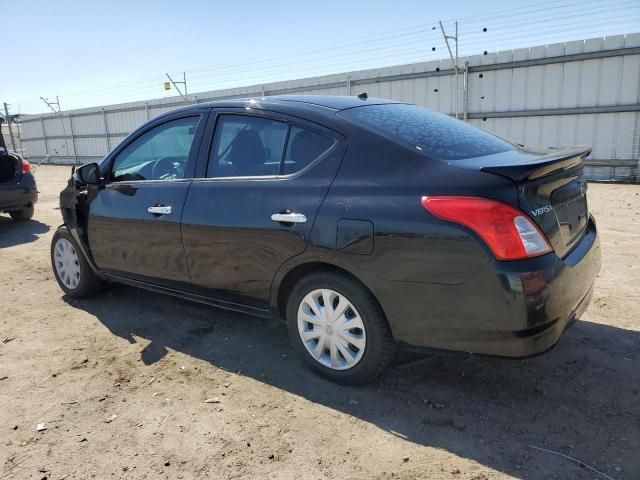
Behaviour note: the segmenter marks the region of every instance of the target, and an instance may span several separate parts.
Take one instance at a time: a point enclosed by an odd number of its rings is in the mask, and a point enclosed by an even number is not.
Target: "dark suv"
[[[7,149],[2,133],[0,131],[0,213],[9,213],[12,218],[17,221],[23,221],[31,219],[34,213],[34,206],[38,199],[38,193],[35,179],[32,173],[30,164],[18,154]],[[2,123],[2,118],[0,118],[0,127]]]
[[[107,282],[123,283],[225,308],[267,317],[273,315],[286,321],[293,345],[311,367],[333,380],[348,383],[364,383],[383,371],[398,347],[426,347],[518,357],[542,352],[555,345],[564,329],[586,309],[601,261],[595,222],[588,212],[583,160],[591,150],[580,148],[541,152],[516,146],[465,123],[413,105],[360,97],[287,96],[225,101],[190,106],[159,116],[133,132],[100,163],[81,166],[60,196],[64,225],[55,233],[51,248],[53,269],[60,286],[70,297],[93,294]]]

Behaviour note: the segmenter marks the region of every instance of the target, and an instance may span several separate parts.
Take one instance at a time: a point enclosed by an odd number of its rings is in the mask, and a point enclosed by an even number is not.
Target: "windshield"
[[[357,107],[340,111],[338,115],[432,158],[443,160],[457,160],[494,154],[516,149],[513,145],[480,129],[466,123],[415,105],[403,104],[385,104]]]

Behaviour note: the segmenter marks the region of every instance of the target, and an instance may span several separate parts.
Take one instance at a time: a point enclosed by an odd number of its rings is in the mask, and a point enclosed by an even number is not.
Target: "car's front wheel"
[[[86,297],[96,293],[104,287],[104,283],[93,271],[81,252],[75,240],[69,232],[66,227],[61,227],[54,234],[51,245],[51,261],[55,277],[59,285],[66,294],[74,298]]]
[[[31,206],[23,208],[24,209],[9,212],[9,213],[13,220],[18,221],[25,221],[29,220],[33,217],[34,213],[34,207],[32,204]]]
[[[332,271],[320,271],[302,278],[293,289],[288,299],[286,316],[290,339],[294,347],[310,367],[325,377],[337,382],[347,384],[362,384],[370,381],[381,373],[392,359],[395,352],[395,343],[383,312],[372,294],[359,282],[344,274]]]

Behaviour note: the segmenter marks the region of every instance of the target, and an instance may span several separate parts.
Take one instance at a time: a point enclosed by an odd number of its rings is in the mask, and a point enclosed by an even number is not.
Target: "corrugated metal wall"
[[[450,60],[412,64],[189,95],[187,102],[179,97],[25,117],[22,121],[22,141],[31,160],[53,163],[81,163],[98,160],[135,128],[150,118],[185,104],[226,98],[298,93],[302,94],[347,95],[366,91],[369,96],[388,98],[414,103],[447,114],[454,114],[457,108],[461,119],[465,114],[471,123],[515,142],[535,146],[591,145],[594,149],[588,168],[590,178],[638,180],[640,116],[640,33],[477,55],[460,59],[459,66],[468,65],[466,90],[464,86],[464,74],[459,74],[457,83]]]

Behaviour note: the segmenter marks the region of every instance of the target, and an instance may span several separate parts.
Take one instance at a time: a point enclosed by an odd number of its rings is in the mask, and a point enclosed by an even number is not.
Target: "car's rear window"
[[[415,150],[433,158],[444,160],[456,160],[499,153],[515,149],[513,145],[480,129],[466,123],[415,105],[403,104],[386,104],[357,107],[340,111],[338,115]]]

